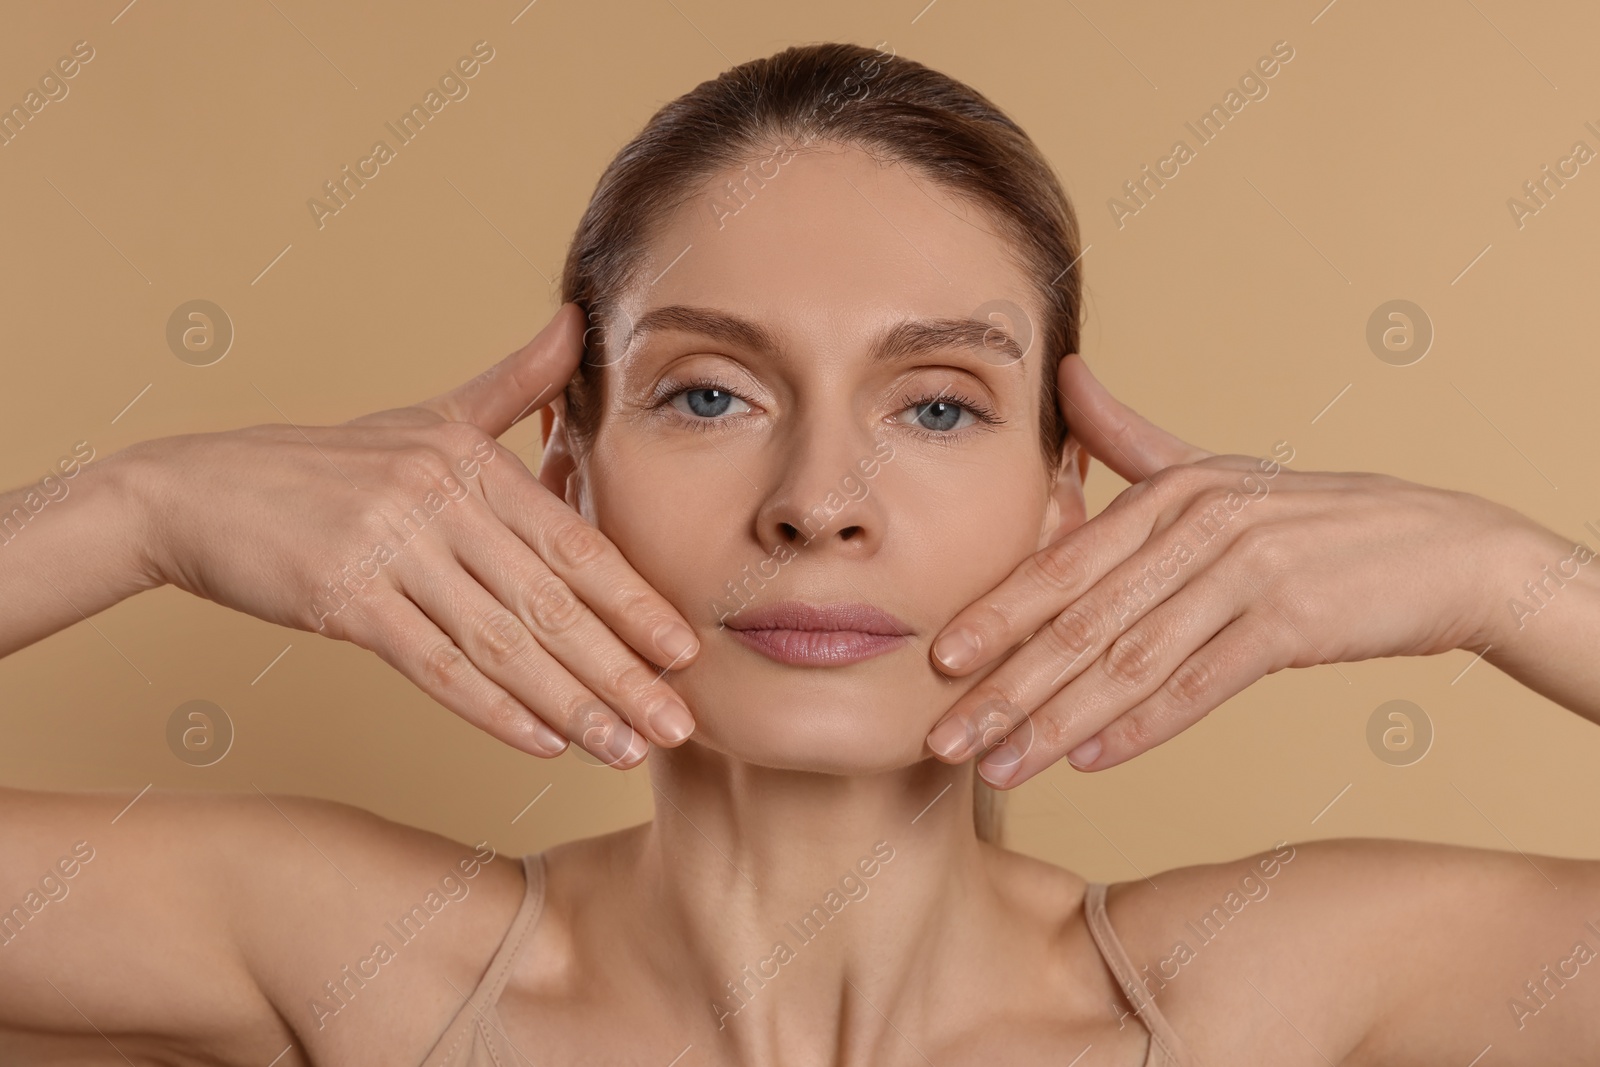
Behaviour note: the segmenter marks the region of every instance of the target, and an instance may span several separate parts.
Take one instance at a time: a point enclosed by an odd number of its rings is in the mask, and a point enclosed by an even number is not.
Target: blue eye
[[[698,386],[680,390],[671,397],[670,403],[676,410],[701,419],[715,419],[727,413],[734,403],[743,404],[745,410],[749,410],[749,404],[723,388],[711,386]]]
[[[926,429],[940,431],[947,431],[955,429],[965,409],[960,405],[949,401],[937,400],[930,402],[914,405],[915,414],[914,421]]]
[[[933,436],[953,436],[980,423],[996,425],[1004,421],[981,404],[945,390],[939,393],[902,401],[907,405],[898,416],[898,421],[908,424],[920,432]]]

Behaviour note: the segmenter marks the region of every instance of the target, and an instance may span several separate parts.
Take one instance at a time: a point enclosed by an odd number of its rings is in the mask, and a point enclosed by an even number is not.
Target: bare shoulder
[[[49,1060],[90,1028],[146,1034],[152,1051],[188,1061],[266,1063],[292,1043],[308,1051],[313,1062],[373,1063],[371,1048],[418,1060],[481,975],[524,894],[519,860],[497,856],[488,843],[470,846],[336,802],[291,796],[175,791],[56,793],[0,789],[0,870],[31,873],[33,892],[19,874],[14,894],[23,902],[0,927],[0,1033]]]
[[[1117,884],[1108,892],[1108,913],[1134,964],[1138,980],[1199,1059],[1262,1056],[1280,1063],[1382,1063],[1397,1055],[1416,1063],[1469,1061],[1518,1013],[1506,1003],[1539,968],[1540,952],[1568,954],[1588,915],[1600,919],[1600,863],[1431,843],[1372,839],[1340,839],[1278,846],[1237,860],[1173,869],[1147,880]],[[1600,923],[1589,942],[1600,946]]]
[[[253,958],[261,961],[262,982],[276,1008],[318,1062],[356,1063],[381,1048],[384,1063],[399,1058],[419,1062],[480,981],[522,902],[526,885],[520,857],[500,855],[488,841],[466,844],[341,803],[291,796],[239,796],[252,830],[273,843],[270,871],[240,855],[238,869],[262,873],[235,888],[250,903],[239,935]]]

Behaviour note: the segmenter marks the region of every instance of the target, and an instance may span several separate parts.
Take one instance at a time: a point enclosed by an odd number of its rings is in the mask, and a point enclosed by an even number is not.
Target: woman
[[[0,795],[0,859],[39,884],[0,947],[0,1045],[10,1062],[403,1063],[1464,1063],[1584,1064],[1600,1042],[1600,980],[1583,974],[1600,940],[1600,864],[1402,842],[1320,841],[1106,888],[995,845],[995,813],[971,757],[987,747],[984,777],[1008,787],[1068,752],[1082,768],[1107,767],[1170,735],[1260,675],[1289,665],[1494,645],[1497,665],[1592,718],[1599,600],[1586,571],[1561,589],[1562,631],[1521,634],[1499,615],[1508,588],[1573,547],[1497,504],[1372,475],[1308,474],[1191,448],[1139,420],[1096,386],[1076,356],[1081,296],[1075,220],[1050,170],[1023,133],[970,88],[902,58],[848,45],[815,45],[742,65],[663,108],[604,174],[576,234],[562,283],[573,307],[494,372],[433,403],[315,431],[273,427],[140,445],[86,471],[80,506],[5,562],[8,651],[136,590],[169,581],[265,617],[371,646],[446,704],[527,751],[554,755],[570,739],[608,762],[634,766],[653,743],[654,821],[515,861],[335,804],[278,797]],[[454,484],[472,504],[397,551],[375,554],[418,490]],[[541,503],[491,438],[547,400]],[[1089,523],[1081,489],[1089,452],[1140,482]],[[291,492],[319,527],[263,533],[248,519]],[[959,628],[972,652],[935,669],[934,639]]]

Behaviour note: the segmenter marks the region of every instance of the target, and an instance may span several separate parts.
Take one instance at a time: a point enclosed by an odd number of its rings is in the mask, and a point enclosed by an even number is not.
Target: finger
[[[472,423],[497,438],[529,413],[540,408],[563,389],[577,367],[582,352],[583,312],[576,303],[566,303],[531,341],[467,383],[415,406],[437,413],[446,420]]]
[[[485,530],[464,535],[455,545],[456,557],[494,603],[493,610],[510,611],[532,639],[561,666],[660,746],[673,747],[687,739],[696,723],[682,698],[661,678],[665,674],[626,645],[579,597],[511,532],[496,524],[485,524]],[[491,676],[526,701],[543,681],[538,676],[519,676],[524,662],[506,655],[503,665],[507,678],[490,671]]]
[[[998,788],[1011,788],[1062,758],[1115,719],[1153,694],[1185,660],[1231,623],[1244,609],[1215,579],[1197,581],[1166,601],[1121,633],[1080,674],[1031,714],[1030,729],[1016,731],[980,761],[977,768],[986,781]]]
[[[1215,455],[1194,464],[1165,468],[1150,480],[1127,487],[1104,511],[1061,535],[1022,562],[1001,584],[961,610],[939,633],[931,646],[935,664],[947,674],[960,676],[982,668],[1038,630],[1145,543],[1187,517],[1195,518],[1198,540],[1207,542],[1247,504],[1266,499],[1282,470],[1266,461],[1238,455]]]
[[[1272,631],[1257,616],[1247,613],[1229,625],[1182,663],[1156,692],[1131,708],[1066,755],[1077,770],[1103,770],[1124,762],[1172,738],[1257,680],[1283,666],[1265,650]]]
[[[1130,483],[1146,479],[1163,468],[1181,463],[1193,463],[1212,454],[1188,443],[1155,425],[1119,401],[1092,375],[1080,355],[1070,353],[1058,366],[1058,397],[1062,413],[1075,438],[1088,452]]]
[[[522,470],[507,467],[490,472],[482,481],[484,499],[503,525],[518,537],[599,619],[639,654],[659,666],[675,670],[693,662],[700,648],[697,636],[679,612],[630,565],[610,539]]]
[[[1149,556],[1152,538],[1171,527],[1194,501],[1232,476],[1218,470],[1176,466],[1159,473],[1154,479],[1127,487],[1106,509],[1024,560],[999,586],[962,610],[943,628],[931,647],[936,663],[947,673],[958,675],[978,670],[1030,635],[1122,565],[1143,548]]]
[[[949,675],[964,675],[981,668],[1024,640],[1089,589],[1150,536],[1158,516],[1149,509],[1126,506],[1133,498],[1126,489],[1113,505],[1024,560],[998,586],[961,610],[940,632],[930,648],[936,664]]]
[[[539,716],[477,670],[461,649],[410,600],[399,593],[389,593],[355,624],[347,639],[376,653],[428,695],[460,717],[514,748],[545,758],[557,756],[567,747],[567,739]]]
[[[986,702],[998,699],[1027,710],[1037,709],[1091,665],[1127,629],[1180,590],[1226,549],[1227,538],[1217,537],[1200,544],[1191,543],[1189,531],[1169,522],[1079,595],[1076,586],[1053,601],[1069,605],[1047,621],[992,674],[956,701],[928,737],[928,747],[948,762],[961,762],[975,751],[979,739],[975,721]],[[1235,594],[1220,588],[1215,595],[1231,603]],[[1072,543],[1071,537],[1052,548]]]
[[[610,702],[585,685],[544,648],[519,618],[494,598],[450,559],[419,558],[416,568],[396,568],[400,590],[452,640],[475,670],[597,758],[623,769],[636,765],[649,751],[646,736],[632,727],[644,717]],[[646,678],[653,674],[641,666]]]

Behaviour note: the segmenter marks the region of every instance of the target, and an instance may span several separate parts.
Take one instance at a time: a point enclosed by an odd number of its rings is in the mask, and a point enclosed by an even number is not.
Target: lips
[[[912,629],[890,613],[865,603],[809,604],[797,601],[783,601],[742,610],[724,622],[736,640],[780,663],[803,666],[841,666],[869,659],[905,645]]]

